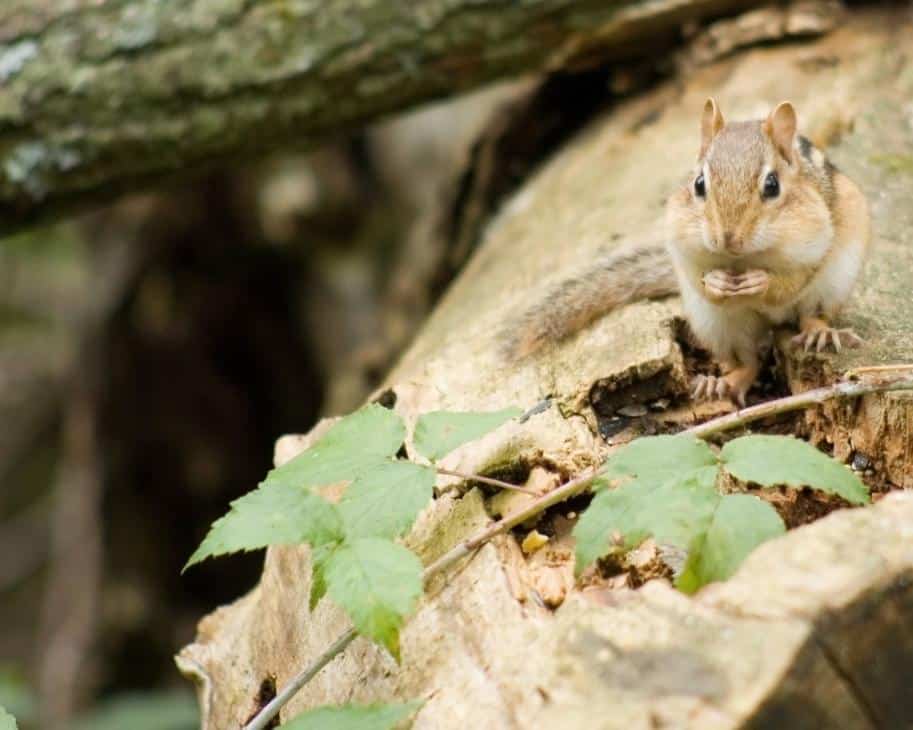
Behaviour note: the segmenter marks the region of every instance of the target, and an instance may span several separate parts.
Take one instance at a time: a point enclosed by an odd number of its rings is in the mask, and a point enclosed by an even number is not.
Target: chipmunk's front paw
[[[745,407],[747,394],[757,375],[758,371],[757,365],[732,367],[723,376],[705,375],[699,375],[691,380],[691,395],[694,400],[704,400],[729,399],[740,407]]]
[[[696,375],[691,382],[691,397],[695,400],[705,400],[726,399],[730,397],[730,390],[729,385],[724,377],[711,375]]]
[[[768,273],[763,270],[751,270],[738,274],[722,270],[712,270],[705,273],[702,279],[705,294],[713,301],[717,302],[736,297],[744,297],[764,294],[768,289],[770,282]]]
[[[719,400],[729,400],[741,406],[745,405],[748,387],[739,382],[734,382],[730,376],[698,375],[691,380],[691,398],[696,401]]]
[[[792,338],[791,342],[796,347],[800,347],[806,352],[814,351],[819,353],[829,350],[839,352],[844,348],[857,348],[864,344],[864,340],[860,337],[850,328],[834,328],[825,325],[809,327]]]

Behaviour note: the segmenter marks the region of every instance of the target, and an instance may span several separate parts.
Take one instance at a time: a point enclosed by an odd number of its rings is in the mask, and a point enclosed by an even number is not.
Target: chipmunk
[[[797,320],[800,332],[791,341],[808,351],[860,346],[862,340],[850,329],[836,329],[830,324],[848,298],[861,269],[870,238],[870,220],[866,198],[850,179],[836,169],[809,140],[797,134],[797,113],[789,102],[780,103],[765,120],[726,123],[714,99],[707,99],[701,121],[701,141],[697,165],[685,184],[666,203],[666,245],[647,245],[607,254],[580,275],[564,281],[510,326],[507,349],[512,357],[526,356],[547,343],[575,333],[598,316],[637,299],[680,293],[685,316],[695,337],[718,361],[722,376],[698,375],[690,385],[694,399],[728,398],[742,406],[760,368],[760,349],[775,325]]]

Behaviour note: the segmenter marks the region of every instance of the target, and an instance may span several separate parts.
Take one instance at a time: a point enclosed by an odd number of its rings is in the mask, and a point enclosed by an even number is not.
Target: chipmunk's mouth
[[[736,238],[731,234],[714,235],[705,230],[702,240],[704,247],[716,256],[728,259],[739,259],[748,254],[752,253],[754,249],[753,242],[748,242],[743,238]]]

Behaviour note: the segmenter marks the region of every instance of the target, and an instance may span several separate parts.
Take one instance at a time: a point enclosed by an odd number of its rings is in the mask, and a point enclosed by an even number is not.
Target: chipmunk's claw
[[[746,393],[733,387],[725,376],[703,375],[697,375],[691,382],[691,398],[696,401],[707,400],[721,400],[728,399],[744,407]]]
[[[826,327],[804,330],[790,340],[795,347],[800,347],[806,352],[814,351],[820,353],[831,350],[839,352],[844,348],[858,348],[864,344],[864,340],[860,337],[850,328],[841,329]]]

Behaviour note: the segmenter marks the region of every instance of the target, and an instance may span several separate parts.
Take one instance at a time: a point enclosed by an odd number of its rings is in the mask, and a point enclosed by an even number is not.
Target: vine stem
[[[797,410],[838,397],[853,398],[872,393],[913,389],[913,376],[884,380],[846,381],[742,409],[687,429],[684,433],[703,438],[736,428],[768,416]],[[430,578],[452,566],[496,536],[536,516],[547,509],[580,493],[590,484],[597,473],[597,469],[590,469],[532,501],[527,506],[481,530],[472,537],[459,543],[424,569],[423,581],[427,583]],[[345,649],[358,636],[355,628],[349,628],[334,641],[330,647],[297,675],[245,726],[242,730],[264,730],[287,702],[325,666]],[[507,488],[507,483],[473,475],[465,475],[437,469],[442,473],[488,483]]]

